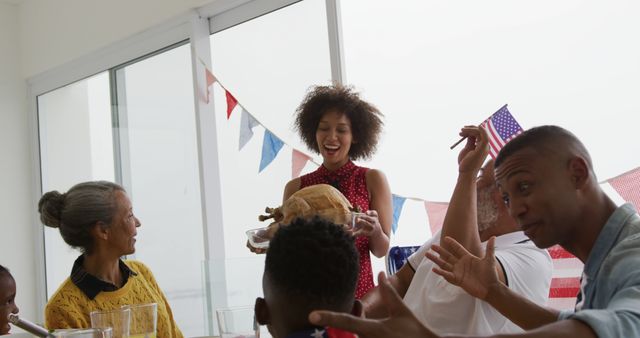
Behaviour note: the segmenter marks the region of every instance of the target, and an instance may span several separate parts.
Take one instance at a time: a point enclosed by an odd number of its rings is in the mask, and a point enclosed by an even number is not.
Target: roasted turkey
[[[258,220],[263,221],[269,219],[275,220],[267,227],[267,234],[262,236],[271,239],[281,225],[286,225],[292,222],[296,218],[310,218],[314,216],[318,216],[337,224],[347,224],[351,222],[351,213],[353,209],[351,204],[340,191],[328,184],[318,184],[303,188],[291,195],[280,207],[274,208],[267,207],[265,211],[268,215],[260,215]]]

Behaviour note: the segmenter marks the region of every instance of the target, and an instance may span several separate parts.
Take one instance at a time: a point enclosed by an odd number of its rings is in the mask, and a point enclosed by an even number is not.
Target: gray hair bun
[[[41,222],[47,226],[54,228],[59,228],[61,223],[61,215],[65,200],[65,194],[62,194],[57,191],[51,191],[44,194],[41,198],[38,204],[38,210],[40,214],[40,218]]]

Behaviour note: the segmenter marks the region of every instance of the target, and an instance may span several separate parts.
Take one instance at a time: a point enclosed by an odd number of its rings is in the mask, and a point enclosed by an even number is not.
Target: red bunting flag
[[[225,90],[226,95],[227,107],[227,117],[229,120],[231,113],[236,106],[238,102],[235,98],[229,91]]]
[[[311,159],[311,157],[295,149],[293,149],[292,158],[292,178],[296,178],[299,177],[302,170],[305,166],[307,162]]]
[[[429,221],[431,232],[432,235],[441,229],[448,207],[449,203],[445,202],[434,202],[424,201],[425,207]]]
[[[636,210],[640,210],[640,167],[639,167],[616,177],[606,180],[626,202],[633,204]]]

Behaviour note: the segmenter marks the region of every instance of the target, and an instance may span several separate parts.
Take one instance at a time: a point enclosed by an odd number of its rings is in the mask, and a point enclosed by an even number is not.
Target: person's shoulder
[[[622,259],[629,260],[640,261],[640,238],[640,218],[636,212],[628,218],[619,235],[620,240],[615,243],[608,255],[610,257],[614,257],[618,260]]]
[[[630,231],[622,235],[625,237],[621,239],[614,247],[614,249],[619,250],[623,249],[624,251],[629,249],[634,250],[640,250],[640,223],[637,229],[633,229],[636,231]]]
[[[53,306],[62,302],[67,302],[71,299],[78,298],[74,296],[82,293],[80,289],[73,283],[68,276],[49,299],[46,306],[48,307]]]
[[[49,299],[46,304],[44,310],[46,325],[49,328],[60,328],[67,327],[67,322],[72,318],[79,317],[84,311],[78,310],[84,308],[89,300],[83,292],[68,278],[59,286],[59,287]]]
[[[552,257],[547,249],[538,248],[531,240],[526,242],[522,243],[505,247],[504,249],[496,248],[496,252],[500,251],[512,253],[512,254],[533,259],[537,261],[543,262],[547,262],[548,264],[552,264]]]
[[[366,170],[367,174],[367,175],[378,176],[385,176],[384,172],[383,171],[379,169],[373,168],[359,167]]]
[[[285,185],[284,192],[284,196],[283,200],[285,200],[288,198],[296,192],[301,189],[301,177],[298,177],[291,180]]]
[[[145,276],[152,275],[152,273],[148,266],[147,266],[143,263],[141,261],[135,260],[125,260],[124,262],[130,269],[136,273],[137,273],[141,274]]]
[[[142,262],[138,260],[132,259],[126,259],[128,260],[124,260],[124,262],[129,268],[133,270],[134,269],[145,270],[149,271],[149,269],[147,265],[146,265]]]
[[[520,236],[521,232],[513,232],[502,236],[504,236],[513,242],[499,247],[497,244],[495,253],[497,258],[500,259],[504,266],[505,260],[521,262],[517,264],[509,264],[511,268],[519,269],[523,272],[529,271],[533,267],[537,267],[532,271],[540,271],[539,268],[545,267],[550,272],[551,272],[553,264],[552,258],[547,249],[543,249],[539,248],[523,234]]]
[[[366,177],[367,182],[385,182],[387,181],[386,176],[383,171],[377,169],[360,167],[367,172],[365,173]]]
[[[623,275],[636,277],[640,283],[640,233],[635,233],[624,238],[613,247],[602,265],[603,272],[608,276],[618,276]]]
[[[317,176],[321,174],[320,173],[323,169],[322,170],[323,166],[321,165],[316,169],[312,171],[305,174],[298,176],[300,177],[295,178],[288,182],[296,181],[296,180],[300,181],[301,178],[303,180],[308,179],[312,179]]]
[[[294,178],[288,181],[285,186],[285,189],[294,189],[299,190],[301,181],[301,177],[296,177],[298,178]]]

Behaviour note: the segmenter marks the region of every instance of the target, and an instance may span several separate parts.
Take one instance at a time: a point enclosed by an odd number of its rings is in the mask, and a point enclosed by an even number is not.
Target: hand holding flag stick
[[[468,137],[461,137],[458,141],[451,146],[450,145],[450,149],[453,149],[467,138]]]
[[[479,127],[485,129],[489,136],[490,154],[493,159],[495,158],[502,147],[509,141],[521,133],[523,130],[522,128],[507,109],[507,105],[506,104],[480,124]],[[449,148],[452,149],[464,140],[467,137],[463,137]]]
[[[463,136],[455,143],[451,146],[450,147],[451,151],[453,149],[467,138],[466,136]],[[506,109],[507,104],[506,103],[503,107],[498,110],[495,114],[499,112],[503,109]],[[483,122],[483,123],[490,119],[493,115]],[[481,123],[480,128],[482,125]]]

